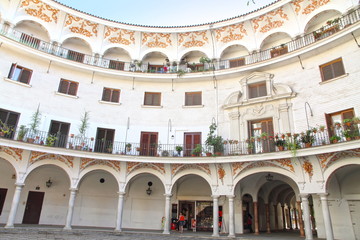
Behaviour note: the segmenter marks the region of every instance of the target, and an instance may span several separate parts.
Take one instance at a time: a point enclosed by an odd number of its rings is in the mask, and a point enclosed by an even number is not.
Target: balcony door
[[[97,152],[105,152],[112,153],[113,149],[113,144],[114,140],[115,130],[113,129],[98,128],[97,131],[95,146],[94,151]]]
[[[44,192],[41,192],[29,191],[28,198],[27,198],[25,210],[22,223],[25,224],[39,224],[40,217],[44,198]]]
[[[3,136],[0,137],[3,137],[11,139],[14,137],[14,132],[16,129],[18,121],[20,114],[18,113],[9,111],[4,109],[0,109],[0,119],[3,124],[6,124],[4,125],[10,128],[8,129],[13,129],[13,131],[11,131]]]
[[[184,156],[191,156],[191,151],[195,148],[197,144],[201,144],[201,133],[199,132],[192,132],[188,133],[184,133]]]
[[[56,136],[57,138],[54,144],[55,147],[66,147],[67,142],[69,133],[70,125],[70,123],[56,121],[52,120],[50,125],[49,134],[50,135]]]
[[[270,152],[274,152],[275,150],[275,146],[273,141],[268,138],[264,139],[261,139],[261,135],[266,132],[267,136],[274,136],[273,123],[272,119],[261,119],[263,120],[259,120],[251,121],[249,123],[249,133],[250,137],[254,137],[258,141],[255,141],[255,147],[254,149],[256,153],[263,152],[263,153]]]
[[[140,147],[140,155],[145,156],[156,156],[157,154],[158,132],[141,132]]]

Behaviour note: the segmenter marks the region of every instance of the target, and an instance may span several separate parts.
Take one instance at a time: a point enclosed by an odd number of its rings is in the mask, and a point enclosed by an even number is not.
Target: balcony
[[[275,47],[232,59],[228,59],[201,64],[189,64],[185,62],[181,62],[175,66],[167,66],[165,71],[162,65],[154,67],[151,63],[135,62],[122,62],[81,53],[54,45],[13,29],[7,30],[4,25],[0,25],[0,35],[37,50],[62,58],[82,63],[88,65],[109,69],[128,72],[157,73],[155,74],[184,73],[201,72],[206,71],[221,70],[246,66],[264,61],[299,50],[331,36],[356,23],[360,21],[360,7],[346,15],[333,21],[328,21],[327,25],[322,27],[315,31],[291,41]]]

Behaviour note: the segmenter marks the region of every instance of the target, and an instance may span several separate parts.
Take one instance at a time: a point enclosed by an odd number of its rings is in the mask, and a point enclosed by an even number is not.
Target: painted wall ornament
[[[25,8],[25,12],[29,15],[33,16],[42,20],[46,22],[50,22],[55,21],[53,22],[57,23],[59,10],[54,8],[47,4],[39,0],[25,0],[21,2],[20,8]]]
[[[108,38],[108,41],[112,43],[116,43],[120,44],[127,45],[135,44],[135,36],[134,38],[135,31],[132,31],[124,29],[117,28],[106,26],[105,29],[105,38]]]

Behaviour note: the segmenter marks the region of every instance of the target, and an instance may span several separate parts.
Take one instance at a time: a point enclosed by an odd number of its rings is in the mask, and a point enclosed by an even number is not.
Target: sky
[[[262,7],[277,0],[249,0],[234,0],[184,0],[180,1],[158,0],[147,1],[143,0],[56,0],[63,4],[93,15],[125,23],[150,26],[181,26],[202,24],[222,20],[241,15]]]

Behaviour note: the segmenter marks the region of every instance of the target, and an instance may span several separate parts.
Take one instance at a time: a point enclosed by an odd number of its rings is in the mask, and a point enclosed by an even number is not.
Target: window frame
[[[195,92],[185,92],[185,106],[201,106],[202,104],[202,93],[201,91],[197,91]],[[200,103],[194,103],[194,98],[192,98],[192,103],[189,103],[190,100],[188,98],[189,96],[193,96],[195,95],[200,95]]]
[[[29,85],[32,76],[33,70],[30,69],[19,65],[17,63],[13,63],[10,69],[10,71],[8,75],[8,79],[14,80],[14,81],[25,84]],[[26,82],[21,81],[21,76],[22,78],[23,71],[25,71],[29,72],[29,75]],[[16,79],[14,79],[14,74],[17,68],[21,70],[20,73]]]
[[[263,82],[258,82],[249,84],[247,85],[248,89],[248,93],[249,93],[248,97],[249,99],[253,99],[261,97],[264,97],[268,95],[266,85],[266,81],[261,81]],[[265,90],[265,95],[260,95],[260,88],[258,87],[263,86]],[[251,93],[251,88],[252,90],[255,86],[257,94],[256,96],[252,96]]]
[[[159,92],[145,92],[144,95],[144,103],[143,101],[144,106],[161,106],[161,93]],[[153,96],[158,96],[159,98],[159,104],[157,105],[154,104],[154,98]],[[151,103],[152,102],[151,104],[147,104],[146,101],[147,103],[146,99],[147,101],[147,96],[152,96]]]
[[[121,90],[119,89],[109,88],[105,87],[103,88],[103,92],[102,96],[101,101],[114,103],[118,103],[120,102],[120,98]],[[108,100],[104,99],[105,95],[104,94],[106,90],[110,90],[110,95]],[[114,92],[118,92],[118,97],[117,101],[113,101],[113,96],[114,96],[113,94]]]
[[[322,82],[325,82],[342,76],[346,75],[344,64],[342,58],[342,57],[335,59],[329,62],[325,63],[321,65],[319,65],[319,68],[321,76]],[[340,62],[342,67],[343,73],[344,74],[338,75],[335,74],[333,64],[337,63]],[[324,73],[323,69],[328,66],[332,67],[331,68],[331,73],[332,77],[328,79],[325,79]]]
[[[77,96],[78,86],[79,88],[79,83],[74,81],[69,80],[61,78],[60,81],[58,89],[58,93],[64,94],[72,96]],[[70,94],[69,91],[70,87],[72,83],[76,84],[76,87],[75,94]],[[67,82],[68,84],[66,91],[66,92],[59,91],[63,88],[61,87],[63,82]]]

